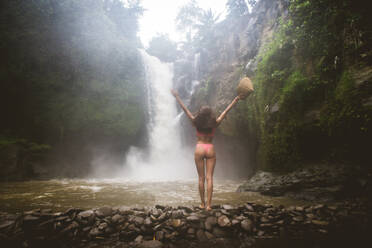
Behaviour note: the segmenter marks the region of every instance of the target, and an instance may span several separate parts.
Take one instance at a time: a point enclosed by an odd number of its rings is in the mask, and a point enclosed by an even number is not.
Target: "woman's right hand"
[[[174,97],[177,97],[178,96],[178,92],[173,89],[171,89],[171,92]]]

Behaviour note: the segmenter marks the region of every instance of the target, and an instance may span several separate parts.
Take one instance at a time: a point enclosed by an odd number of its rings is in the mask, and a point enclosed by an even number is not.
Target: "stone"
[[[0,224],[0,230],[4,230],[10,227],[14,224],[15,224],[15,221],[14,221],[4,220],[6,221],[2,221]]]
[[[74,221],[65,228],[60,232],[62,233],[66,233],[79,227],[79,224],[76,222]]]
[[[193,228],[188,228],[187,233],[190,234],[194,234],[195,233],[195,229]]]
[[[297,216],[292,219],[298,222],[300,222],[304,220],[302,216]]]
[[[199,217],[195,215],[192,215],[186,218],[186,219],[191,222],[197,222],[201,219]]]
[[[126,206],[123,206],[118,209],[118,210],[121,215],[130,215],[134,213],[134,212],[131,208]]]
[[[254,210],[251,204],[247,203],[244,205],[247,210],[250,211],[254,211]]]
[[[156,208],[152,208],[150,211],[150,214],[154,216],[154,217],[158,217],[162,214],[162,210]]]
[[[96,227],[95,227],[91,229],[89,233],[89,235],[94,237],[102,234],[102,232]]]
[[[159,205],[155,205],[155,208],[163,210],[165,209],[165,206]]]
[[[139,226],[144,224],[144,218],[142,217],[137,216],[133,218],[133,222],[138,226]]]
[[[327,226],[329,223],[330,222],[317,220],[312,220],[311,222],[316,225],[325,226]]]
[[[154,228],[155,231],[161,228],[162,226],[163,228],[163,223],[159,223],[161,224],[156,225]]]
[[[35,225],[36,225],[41,221],[40,217],[32,216],[33,215],[28,215],[23,218],[23,223],[24,227],[31,227],[31,228]]]
[[[62,216],[54,219],[56,220],[54,221],[63,221],[68,219],[70,217],[66,216]]]
[[[264,223],[269,222],[269,219],[265,217],[262,217],[261,216],[260,221]]]
[[[124,223],[124,217],[119,214],[115,214],[111,219],[113,223],[118,224],[122,223],[123,221]]]
[[[253,228],[253,222],[251,220],[247,219],[246,219],[242,221],[241,224],[242,229],[243,229],[248,232],[252,232]]]
[[[310,219],[316,218],[315,217],[315,215],[310,213],[305,215],[307,216],[306,217]]]
[[[138,236],[138,235],[139,234],[134,231],[121,231],[119,235],[120,239],[122,239],[126,241],[130,241],[134,239],[134,238]]]
[[[233,226],[234,226],[240,223],[240,220],[234,219],[231,221]]]
[[[223,215],[229,216],[230,214],[227,210],[223,209],[220,210]]]
[[[226,232],[222,230],[222,229],[218,227],[214,227],[213,230],[213,235],[217,237],[221,238],[225,236],[226,236]]]
[[[190,208],[185,206],[182,206],[178,208],[185,210],[187,214],[188,213],[192,213],[194,211]]]
[[[226,210],[235,210],[236,208],[234,206],[230,205],[225,204],[227,205],[222,205],[222,208]]]
[[[172,219],[171,224],[172,222],[172,226],[176,228],[180,227],[182,223],[181,219]]]
[[[70,215],[77,212],[79,212],[82,210],[75,208],[71,208],[67,209],[64,213],[64,215]],[[41,210],[41,213],[50,213],[53,211],[50,209],[45,209]]]
[[[147,226],[151,226],[152,225],[152,221],[150,217],[147,217],[144,221],[144,225]]]
[[[211,240],[209,239],[214,239],[215,238],[214,235],[207,231],[203,232],[206,234],[204,235],[208,238],[207,239]]]
[[[218,220],[218,224],[220,227],[224,227],[231,226],[231,224],[230,220],[227,216],[223,215],[219,217]]]
[[[104,223],[99,224],[98,228],[101,232],[102,231],[108,227],[108,224],[106,222],[102,222]]]
[[[167,216],[166,212],[163,213],[159,216],[157,220],[160,221],[164,220]]]
[[[300,211],[300,212],[304,211],[304,208],[300,206],[296,206],[295,209],[296,211]]]
[[[173,239],[179,235],[180,234],[176,231],[173,232],[169,234],[170,233],[166,233],[165,235],[165,238],[168,239]]]
[[[208,216],[205,222],[205,229],[211,231],[213,227],[213,226],[217,224],[217,218],[213,216],[210,216],[209,218]]]
[[[102,218],[112,215],[113,211],[111,207],[103,206],[105,207],[102,207],[96,210],[95,212],[98,217]]]
[[[201,242],[204,242],[208,240],[203,230],[199,229],[196,234],[197,239]]]
[[[77,215],[80,217],[84,218],[88,218],[94,215],[94,212],[92,210],[88,210],[86,211],[81,212]]]
[[[141,243],[143,240],[143,236],[142,235],[138,235],[135,239],[134,242],[137,243]]]
[[[161,242],[157,240],[151,240],[149,241],[144,241],[141,243],[140,243],[138,247],[141,248],[162,248],[163,246],[162,242]]]
[[[182,218],[183,217],[183,213],[182,210],[175,210],[177,211],[172,211],[171,216],[171,217],[176,219],[177,218]]]

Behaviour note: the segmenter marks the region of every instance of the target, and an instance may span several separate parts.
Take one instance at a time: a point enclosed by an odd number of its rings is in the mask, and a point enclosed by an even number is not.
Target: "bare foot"
[[[206,209],[207,211],[211,211],[213,209],[209,206],[207,206]]]
[[[204,209],[205,209],[205,204],[201,204],[200,203],[199,208]]]

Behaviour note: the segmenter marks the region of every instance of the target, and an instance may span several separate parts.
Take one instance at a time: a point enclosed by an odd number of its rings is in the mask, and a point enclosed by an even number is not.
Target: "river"
[[[87,209],[108,206],[114,207],[119,206],[137,207],[154,206],[157,204],[175,206],[181,205],[186,206],[196,206],[200,204],[199,194],[197,187],[197,180],[157,181],[128,181],[116,179],[53,179],[55,180],[12,182],[4,182],[0,183],[0,211],[15,213],[39,208],[44,209],[51,209],[54,211],[62,211],[72,207]],[[239,193],[235,192],[237,188],[244,181],[236,180],[216,180],[214,184],[214,192],[212,204],[227,204],[238,205],[247,202],[253,202],[263,204],[282,205],[286,206],[293,205],[304,205],[307,203],[283,197],[274,197],[264,196],[254,192],[247,192]]]

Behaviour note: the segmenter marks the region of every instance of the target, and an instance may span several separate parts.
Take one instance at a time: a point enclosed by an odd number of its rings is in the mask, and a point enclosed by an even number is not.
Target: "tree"
[[[167,34],[157,34],[157,36],[153,37],[149,43],[149,47],[148,47],[147,51],[149,54],[157,57],[164,62],[174,62],[176,59],[178,55],[177,46],[177,44],[171,40]]]
[[[237,17],[242,16],[248,13],[249,13],[248,7],[246,1],[244,0],[228,0],[226,4],[228,11],[228,15],[233,17]]]
[[[198,23],[203,11],[197,4],[195,0],[191,0],[191,1],[181,7],[177,15],[176,20],[176,26],[179,31],[182,32],[186,33],[186,36],[194,36],[196,32],[196,29],[195,24]]]
[[[190,47],[190,44],[185,43],[191,43],[191,46],[197,48],[210,44],[214,37],[213,33],[213,29],[220,16],[214,13],[211,9],[205,10],[199,7],[195,1],[193,0],[189,2],[179,10],[176,20],[176,23],[179,30],[184,32],[186,41],[182,44],[186,47]]]
[[[142,64],[137,48],[138,17],[143,12],[138,1],[107,0],[103,1],[91,0],[34,0],[32,1],[8,1],[1,3],[0,14],[6,21],[0,23],[0,81],[0,112],[2,113],[0,125],[0,137],[24,139],[28,142],[51,145],[52,151],[58,153],[62,159],[71,159],[71,166],[75,166],[80,156],[84,157],[83,151],[89,155],[88,147],[94,143],[99,144],[104,141],[111,144],[118,144],[117,150],[124,151],[123,147],[128,146],[138,138],[145,124],[145,112],[143,102],[144,90]],[[89,161],[83,161],[89,166]]]

